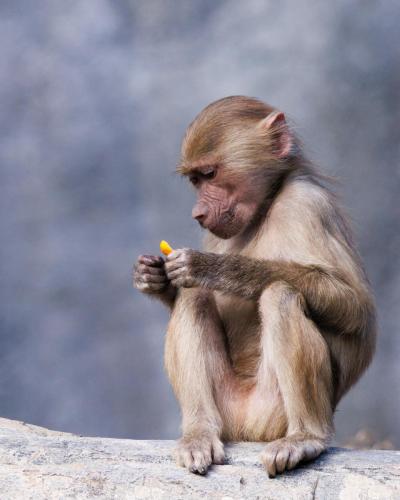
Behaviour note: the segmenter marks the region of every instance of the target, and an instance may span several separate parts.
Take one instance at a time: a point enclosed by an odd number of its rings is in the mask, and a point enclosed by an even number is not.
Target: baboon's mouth
[[[208,226],[207,228],[210,232],[223,239],[228,239],[238,233],[239,228],[236,220],[235,219],[235,215],[234,211],[230,210],[221,215],[216,224]]]

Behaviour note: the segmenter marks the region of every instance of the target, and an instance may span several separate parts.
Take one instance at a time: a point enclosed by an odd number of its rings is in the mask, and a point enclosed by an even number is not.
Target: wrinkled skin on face
[[[232,176],[222,167],[209,167],[205,169],[196,171],[188,177],[195,187],[197,194],[197,201],[192,211],[192,215],[204,229],[208,230],[216,236],[223,239],[228,239],[243,232],[252,222],[264,197],[264,191],[258,186],[254,189],[254,180],[249,176]]]

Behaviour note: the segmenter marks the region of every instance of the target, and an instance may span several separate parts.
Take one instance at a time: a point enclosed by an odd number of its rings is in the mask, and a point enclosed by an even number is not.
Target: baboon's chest
[[[227,346],[234,371],[237,375],[245,377],[253,377],[256,373],[258,365],[260,353],[260,322],[258,310],[256,302],[216,293],[215,295],[217,306],[226,336]]]

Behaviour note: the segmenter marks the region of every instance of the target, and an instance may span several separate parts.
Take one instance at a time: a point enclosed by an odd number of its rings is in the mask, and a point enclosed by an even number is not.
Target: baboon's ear
[[[289,156],[293,145],[293,138],[286,121],[284,113],[276,110],[272,112],[259,122],[259,127],[270,136],[273,154],[279,158],[284,158]]]

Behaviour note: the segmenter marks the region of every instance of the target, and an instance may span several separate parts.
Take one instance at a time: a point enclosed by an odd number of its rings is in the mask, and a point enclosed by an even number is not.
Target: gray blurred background
[[[141,438],[173,438],[179,435],[179,411],[163,370],[163,344],[168,312],[131,288],[131,267],[138,253],[157,253],[159,240],[165,237],[173,246],[199,246],[201,234],[190,215],[192,194],[183,181],[173,174],[185,125],[210,101],[231,94],[254,95],[286,111],[304,140],[309,154],[325,172],[341,178],[340,192],[354,223],[356,234],[377,299],[381,333],[376,357],[366,376],[343,400],[336,415],[337,439],[343,441],[363,427],[371,428],[379,440],[388,437],[400,447],[400,330],[400,203],[399,134],[400,126],[400,2],[387,0],[290,1],[48,0],[0,0],[0,235],[0,415],[57,429],[92,435]]]

